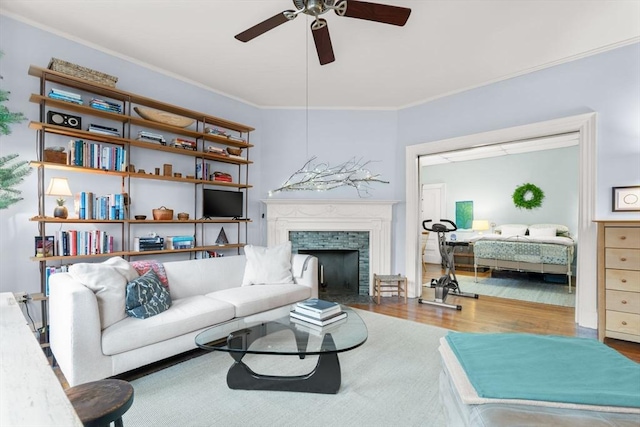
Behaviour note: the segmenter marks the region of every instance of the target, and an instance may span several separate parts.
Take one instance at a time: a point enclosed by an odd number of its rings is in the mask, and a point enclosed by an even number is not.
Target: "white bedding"
[[[576,242],[572,239],[567,237],[559,236],[539,237],[527,236],[514,236],[506,237],[499,234],[483,234],[471,238],[469,242],[475,242],[480,240],[501,241],[518,242],[541,243],[557,244],[567,246],[574,246]]]

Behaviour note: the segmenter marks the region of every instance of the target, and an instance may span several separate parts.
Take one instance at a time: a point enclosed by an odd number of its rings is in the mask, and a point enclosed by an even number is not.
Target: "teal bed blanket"
[[[446,339],[478,395],[485,398],[533,400],[605,406],[630,407],[640,408],[640,365],[594,339],[526,334],[522,333],[482,334],[450,332]]]

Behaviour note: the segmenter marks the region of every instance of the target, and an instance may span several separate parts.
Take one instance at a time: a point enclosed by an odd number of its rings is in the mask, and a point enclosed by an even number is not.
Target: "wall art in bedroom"
[[[473,213],[473,201],[456,201],[456,226],[460,229],[472,229]]]
[[[613,187],[613,193],[612,197],[613,201],[613,205],[612,210],[615,212],[636,211],[640,211],[640,186],[627,186],[625,187]]]

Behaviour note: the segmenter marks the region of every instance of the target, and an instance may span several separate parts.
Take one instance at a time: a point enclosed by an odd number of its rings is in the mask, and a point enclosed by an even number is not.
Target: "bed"
[[[484,427],[489,426],[544,426],[637,427],[640,423],[640,395],[637,388],[640,383],[640,365],[630,360],[595,339],[512,333],[498,334],[451,333],[439,341],[442,369],[439,382],[440,396],[448,426]]]
[[[506,224],[496,228],[496,233],[479,235],[469,240],[473,244],[474,256],[474,268],[476,282],[478,267],[487,267],[492,269],[557,274],[567,274],[568,292],[572,292],[571,282],[573,261],[575,252],[575,241],[570,237],[568,228],[562,225],[554,224],[534,224],[530,225],[516,224]]]

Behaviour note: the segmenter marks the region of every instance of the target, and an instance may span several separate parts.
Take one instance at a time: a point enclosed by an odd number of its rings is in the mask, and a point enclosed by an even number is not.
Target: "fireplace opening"
[[[360,278],[359,269],[359,250],[324,249],[320,250],[314,249],[312,250],[297,250],[301,254],[307,254],[315,256],[318,260],[318,278],[320,298],[330,298],[334,295],[358,295]]]

